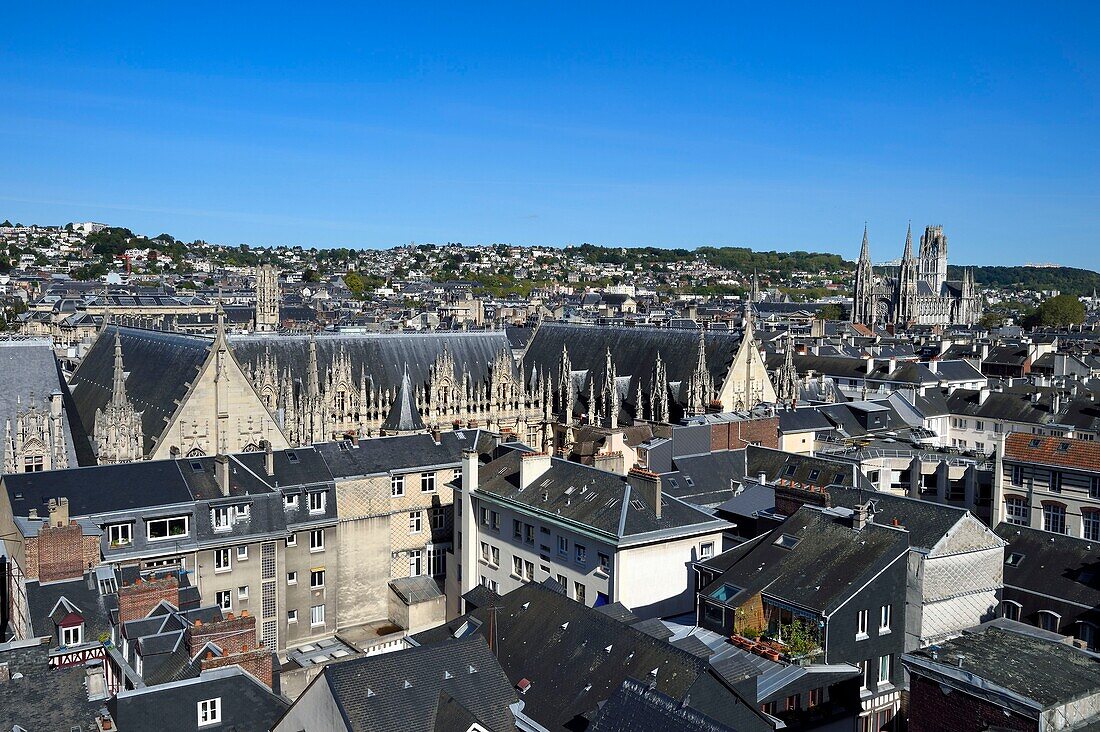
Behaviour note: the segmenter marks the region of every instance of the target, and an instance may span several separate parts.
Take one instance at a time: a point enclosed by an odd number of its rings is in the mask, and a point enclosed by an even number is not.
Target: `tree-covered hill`
[[[1089,270],[1067,267],[982,266],[972,267],[974,273],[975,281],[979,286],[998,288],[1010,288],[1032,290],[1058,290],[1063,293],[1079,296],[1084,295],[1091,296],[1094,290],[1100,291],[1100,273]],[[949,279],[961,279],[963,267],[949,266]]]

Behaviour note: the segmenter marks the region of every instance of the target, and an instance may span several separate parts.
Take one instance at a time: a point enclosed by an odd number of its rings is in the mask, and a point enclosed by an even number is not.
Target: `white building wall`
[[[624,549],[619,552],[614,569],[615,583],[614,599],[619,601],[642,618],[674,615],[691,611],[695,606],[690,562],[700,559],[703,544],[711,544],[714,555],[722,551],[722,532],[715,532],[704,535]]]

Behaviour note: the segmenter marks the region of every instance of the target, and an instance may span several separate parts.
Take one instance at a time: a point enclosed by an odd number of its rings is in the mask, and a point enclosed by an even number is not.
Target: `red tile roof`
[[[1080,470],[1100,472],[1100,442],[1074,438],[1037,436],[1025,433],[1011,433],[1006,437],[1005,448],[1005,458],[1013,461],[1034,463]]]

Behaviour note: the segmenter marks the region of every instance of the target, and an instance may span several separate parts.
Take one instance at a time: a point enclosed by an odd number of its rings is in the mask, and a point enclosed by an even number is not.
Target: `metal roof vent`
[[[407,680],[405,680],[403,686],[403,688],[407,689],[412,687],[412,683]]]
[[[569,622],[567,621],[560,626],[562,630],[566,630],[568,628]]]

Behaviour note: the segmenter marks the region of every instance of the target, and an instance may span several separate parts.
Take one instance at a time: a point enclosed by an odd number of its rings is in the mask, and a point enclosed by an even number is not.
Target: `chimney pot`
[[[273,450],[270,441],[263,440],[265,459],[265,471],[269,477],[274,475],[274,467]]]
[[[230,482],[229,459],[227,455],[221,454],[217,454],[214,459],[215,465],[215,475],[218,486],[222,496],[230,496]]]

